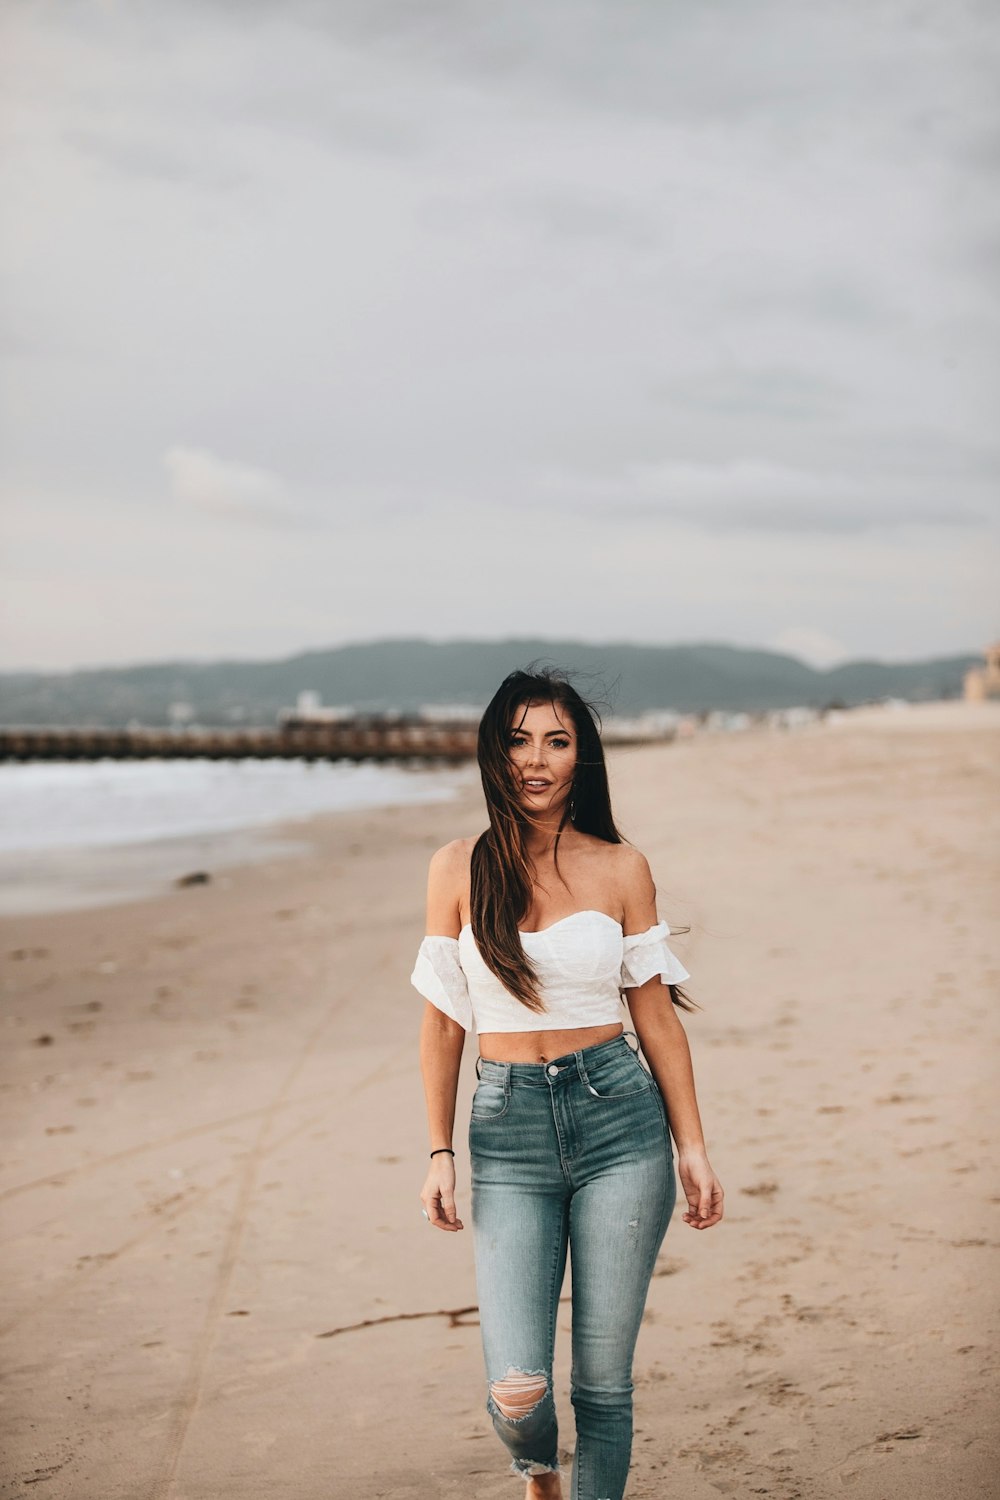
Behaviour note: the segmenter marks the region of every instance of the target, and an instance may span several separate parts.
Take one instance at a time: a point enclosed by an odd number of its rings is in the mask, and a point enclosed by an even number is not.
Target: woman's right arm
[[[420,1061],[428,1118],[430,1148],[452,1147],[459,1071],[466,1033],[465,1028],[428,1000],[425,1005],[420,1032]],[[468,863],[461,840],[440,848],[429,861],[426,933],[455,938],[459,936],[461,921],[459,899],[462,888],[463,862]],[[455,1206],[455,1157],[443,1151],[431,1157],[427,1176],[420,1196],[431,1225],[453,1233],[464,1228]]]
[[[431,1150],[445,1146],[452,1147],[458,1075],[466,1031],[427,1000],[420,1031],[420,1058],[427,1109]],[[428,1173],[420,1196],[431,1223],[440,1229],[456,1231],[465,1227],[457,1214],[455,1202],[456,1167],[454,1157],[445,1151],[431,1157]]]

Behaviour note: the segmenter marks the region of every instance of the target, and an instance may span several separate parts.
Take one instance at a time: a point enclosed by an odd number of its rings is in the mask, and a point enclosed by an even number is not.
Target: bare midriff
[[[482,1058],[500,1062],[545,1063],[562,1056],[613,1039],[624,1031],[623,1025],[619,1022],[573,1029],[560,1029],[517,1032],[484,1032],[479,1035],[479,1054]]]

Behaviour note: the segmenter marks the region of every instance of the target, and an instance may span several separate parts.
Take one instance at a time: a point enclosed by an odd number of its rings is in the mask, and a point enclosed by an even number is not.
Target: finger
[[[699,1209],[700,1195],[698,1189],[691,1189],[686,1192],[687,1209],[684,1215],[685,1220],[690,1221],[699,1217]]]
[[[443,1212],[440,1199],[440,1195],[434,1195],[424,1199],[430,1222],[437,1227],[442,1227],[446,1223]]]
[[[451,1200],[451,1215],[450,1219],[440,1196],[429,1200],[430,1222],[436,1227],[443,1230],[452,1232],[462,1229],[464,1226],[455,1211],[454,1199]]]
[[[712,1188],[707,1207],[704,1202],[704,1197],[700,1200],[698,1212],[684,1216],[686,1221],[693,1227],[697,1229],[705,1229],[719,1222],[723,1216],[723,1191],[720,1184],[715,1183]]]
[[[446,1223],[442,1226],[455,1230],[461,1230],[464,1226],[457,1212],[454,1196],[450,1191],[445,1190],[442,1196],[442,1205]]]

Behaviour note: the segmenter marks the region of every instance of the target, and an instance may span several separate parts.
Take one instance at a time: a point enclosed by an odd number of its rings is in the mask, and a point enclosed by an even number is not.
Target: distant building
[[[469,725],[478,723],[484,713],[484,705],[478,705],[458,703],[444,704],[431,704],[421,704],[418,716],[422,722],[438,724],[458,724]]]
[[[985,651],[985,666],[969,668],[964,678],[964,696],[966,701],[982,701],[990,699],[1000,699],[1000,641],[987,647]]]
[[[670,741],[676,736],[681,715],[674,710],[649,710],[634,716],[610,715],[603,720],[601,736],[605,744],[632,743],[639,741]]]
[[[278,723],[288,728],[312,724],[333,723],[351,720],[355,717],[356,711],[352,706],[328,706],[321,703],[319,692],[312,690],[301,690],[298,695],[295,709],[281,709],[278,714]]]

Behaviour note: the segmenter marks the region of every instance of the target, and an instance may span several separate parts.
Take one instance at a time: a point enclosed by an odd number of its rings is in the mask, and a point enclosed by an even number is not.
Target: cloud
[[[105,167],[126,177],[185,187],[202,187],[211,192],[232,191],[246,181],[247,174],[220,162],[218,150],[208,155],[197,132],[166,124],[159,130],[144,133],[113,118],[97,126],[65,129],[62,137],[70,148]]]
[[[905,86],[910,75],[926,100],[928,81],[939,81],[941,57],[948,59],[973,26],[985,41],[992,31],[987,8],[958,3],[915,8],[901,0],[872,0],[867,6],[813,10],[792,0],[766,0],[749,9],[738,0],[667,5],[658,0],[642,0],[629,6],[625,23],[617,0],[532,0],[531,4],[497,6],[482,0],[429,0],[417,7],[408,0],[340,0],[333,6],[318,0],[286,0],[281,12],[313,34],[475,79],[478,85],[522,81],[551,93],[554,89],[629,111],[688,115],[693,111],[738,116],[749,111],[801,113],[810,101],[839,100],[849,109],[877,83],[886,94]],[[264,22],[274,10],[270,0],[197,0],[197,8],[244,20],[249,13]]]
[[[873,653],[978,640],[996,587],[986,568],[997,383],[995,317],[996,22],[976,0],[872,0],[866,7],[602,0],[545,0],[504,7],[477,0],[179,0],[171,6],[8,6],[10,147],[0,168],[11,341],[3,445],[5,526],[40,526],[21,565],[26,589],[62,598],[55,541],[67,512],[104,518],[87,568],[123,569],[123,514],[140,511],[150,530],[148,591],[170,564],[158,526],[207,569],[203,651],[244,631],[265,651],[280,628],[254,610],[254,589],[281,551],[296,612],[283,614],[281,644],[424,628],[449,629],[456,576],[471,579],[460,607],[484,633],[509,628],[509,579],[526,568],[540,590],[553,555],[583,585],[551,607],[560,632],[589,629],[608,558],[645,586],[599,597],[621,635],[771,638],[791,621]],[[43,599],[18,647],[31,659],[35,631],[57,652]],[[347,577],[334,617],[326,581],[333,566]],[[177,614],[155,623],[169,652]],[[232,553],[254,574],[241,594]],[[363,565],[394,585],[373,591]],[[440,564],[431,600],[422,570]]]
[[[284,480],[261,468],[221,458],[207,449],[173,446],[162,455],[168,473],[174,498],[186,504],[232,520],[278,523],[304,519],[302,511],[290,498]]]
[[[743,417],[776,419],[781,422],[840,417],[852,405],[851,385],[843,378],[835,379],[804,367],[794,365],[743,369],[731,365],[725,368],[703,369],[692,366],[681,377],[658,382],[653,395],[667,399],[671,406],[699,408],[722,420]]]
[[[768,643],[771,648],[792,655],[820,669],[832,667],[851,658],[851,652],[841,640],[821,630],[812,627],[799,625],[785,628],[772,637]]]
[[[536,494],[555,504],[613,511],[614,515],[677,520],[710,530],[828,533],[850,533],[913,526],[973,527],[982,525],[988,517],[976,504],[958,503],[935,485],[918,479],[798,469],[759,459],[743,459],[726,463],[661,462],[629,464],[617,475],[606,478],[556,471],[540,474]]]

